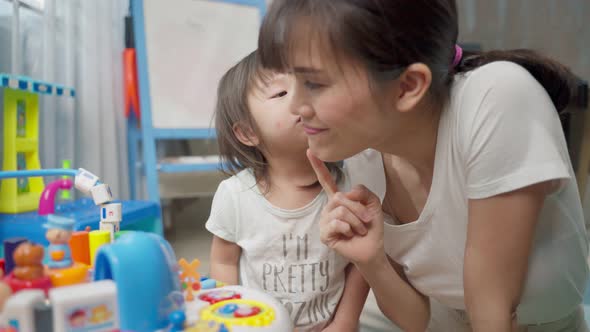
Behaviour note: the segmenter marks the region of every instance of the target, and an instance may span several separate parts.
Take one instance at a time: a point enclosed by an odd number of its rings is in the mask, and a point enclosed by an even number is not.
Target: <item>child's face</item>
[[[307,138],[303,130],[300,116],[291,111],[294,79],[292,75],[282,74],[275,74],[271,76],[266,84],[260,84],[258,88],[254,88],[248,97],[248,105],[252,116],[258,128],[258,135],[257,140],[263,142],[265,148],[269,154],[273,155],[291,153],[303,152],[308,148]]]

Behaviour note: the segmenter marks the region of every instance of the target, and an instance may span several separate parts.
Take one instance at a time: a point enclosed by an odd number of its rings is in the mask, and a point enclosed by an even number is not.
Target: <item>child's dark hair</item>
[[[420,62],[426,64],[432,70],[433,78],[429,93],[438,102],[447,98],[454,74],[469,71],[488,63],[502,60],[514,62],[526,68],[546,90],[558,111],[565,109],[570,100],[574,78],[569,69],[555,61],[530,50],[497,51],[478,53],[466,53],[458,66],[452,67],[458,35],[458,24],[456,0],[275,0],[264,20],[259,37],[259,51],[262,64],[266,67],[281,70],[292,66],[291,56],[294,45],[302,41],[296,40],[294,32],[301,24],[312,24],[310,30],[321,38],[321,45],[331,51],[331,55],[345,56],[358,61],[367,69],[372,82],[396,79],[409,64]]]
[[[234,133],[234,126],[243,126],[257,132],[256,124],[249,111],[248,104],[248,95],[252,88],[256,85],[258,80],[262,78],[256,50],[248,55],[226,72],[220,80],[217,91],[217,100],[215,112],[215,125],[218,145],[224,172],[229,175],[234,175],[244,169],[251,169],[257,178],[264,176],[267,163],[266,159],[258,147],[245,145],[240,142]]]
[[[253,131],[257,136],[259,132],[257,125],[250,112],[248,104],[248,96],[253,90],[258,88],[267,81],[268,75],[261,66],[257,58],[257,51],[253,51],[226,72],[220,80],[217,91],[217,101],[215,111],[215,125],[217,136],[217,140],[222,166],[222,171],[227,175],[232,176],[245,169],[252,170],[257,181],[264,180],[266,189],[270,188],[268,178],[268,161],[262,152],[264,148],[264,141],[257,146],[249,146],[240,142],[234,133],[234,126],[242,126],[244,131]],[[331,172],[336,175],[338,181],[341,176],[341,170],[336,163],[326,163]]]

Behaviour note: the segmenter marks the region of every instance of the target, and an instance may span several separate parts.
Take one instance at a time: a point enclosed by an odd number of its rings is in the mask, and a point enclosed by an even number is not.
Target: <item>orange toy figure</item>
[[[1,281],[0,282],[0,312],[2,312],[5,301],[12,295],[12,289],[5,283]],[[0,280],[3,276],[3,272],[4,271],[0,270]]]
[[[186,301],[193,301],[194,299],[193,291],[198,291],[200,288],[200,276],[197,270],[200,264],[200,261],[196,259],[189,263],[183,258],[178,261],[178,263],[181,270],[179,274],[179,277],[183,287],[187,292],[186,297]]]
[[[30,281],[39,279],[43,276],[44,268],[42,264],[44,250],[42,246],[33,244],[29,242],[24,242],[14,251],[13,255],[16,266],[13,271],[14,277],[20,280],[25,280]]]

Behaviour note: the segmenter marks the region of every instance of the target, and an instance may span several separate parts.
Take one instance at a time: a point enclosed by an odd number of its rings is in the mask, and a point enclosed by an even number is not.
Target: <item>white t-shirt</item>
[[[588,276],[588,246],[582,209],[574,174],[558,115],[546,91],[524,68],[509,62],[494,62],[457,77],[452,87],[449,105],[443,112],[440,120],[431,190],[424,208],[417,221],[399,226],[391,219],[385,225],[385,250],[390,257],[402,265],[409,280],[417,290],[451,308],[465,310],[463,279],[463,268],[468,220],[468,200],[486,198],[549,180],[559,180],[560,188],[546,198],[537,225],[524,292],[517,310],[519,324],[534,324],[555,321],[572,313],[582,301]],[[385,182],[383,170],[375,173],[371,181],[377,183]]]
[[[327,196],[323,191],[311,202],[304,207],[294,210],[286,210],[274,206],[264,198],[256,185],[254,176],[248,169],[234,176],[221,182],[215,194],[209,219],[205,227],[216,236],[239,245],[241,249],[239,264],[239,276],[242,285],[265,291],[274,296],[286,306],[298,331],[320,331],[330,319],[342,295],[345,279],[345,269],[349,262],[322,243],[319,236],[319,218],[323,207],[327,201]],[[346,173],[340,189],[348,190],[348,182]]]

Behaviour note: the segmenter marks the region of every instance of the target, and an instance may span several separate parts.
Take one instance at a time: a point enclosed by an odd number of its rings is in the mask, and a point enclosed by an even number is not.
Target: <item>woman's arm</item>
[[[464,275],[465,298],[467,309],[474,331],[480,332],[487,331],[501,332],[515,329],[515,320],[513,314],[518,306],[526,277],[529,258],[538,217],[548,190],[549,183],[545,182],[486,199],[469,200],[469,221],[465,254]]]
[[[237,244],[225,240],[215,235],[212,242],[210,258],[210,270],[211,278],[221,281],[229,285],[234,285],[238,284],[238,266],[241,249]]]

